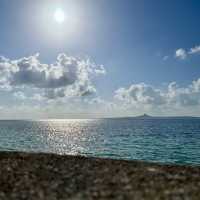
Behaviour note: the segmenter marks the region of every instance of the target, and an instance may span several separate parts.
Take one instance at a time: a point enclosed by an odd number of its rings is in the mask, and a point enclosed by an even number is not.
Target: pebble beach
[[[117,160],[97,158],[90,158],[78,156],[61,155],[38,153],[6,152],[0,152],[0,200],[20,200],[24,199],[33,200],[64,200],[69,199],[73,200],[112,199],[128,199],[132,200],[145,199],[195,199],[200,200],[200,167],[196,166],[165,165],[138,161],[133,161]]]

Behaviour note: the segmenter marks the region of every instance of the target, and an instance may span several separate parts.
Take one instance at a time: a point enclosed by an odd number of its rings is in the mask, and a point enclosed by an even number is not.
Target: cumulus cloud
[[[149,106],[157,108],[160,107],[164,107],[168,106],[171,108],[179,107],[181,108],[193,106],[199,106],[200,104],[200,79],[199,79],[195,81],[194,81],[189,85],[185,87],[179,87],[176,82],[172,82],[165,88],[159,89],[155,87],[142,83],[136,84],[132,84],[130,87],[126,88],[119,88],[119,89],[115,91],[115,99],[126,104],[130,105],[134,107],[138,107]]]
[[[167,97],[170,104],[174,104],[180,106],[196,106],[200,104],[200,87],[198,86],[200,82],[200,79],[196,80],[198,81],[193,81],[192,84],[187,87],[180,87],[174,82],[169,84],[168,88],[168,92],[166,95],[166,99]]]
[[[189,54],[193,54],[200,53],[200,45],[198,46],[196,46],[190,49]]]
[[[175,52],[175,57],[179,59],[183,59],[182,60],[186,59],[189,55],[198,54],[200,53],[200,45],[196,45],[198,46],[193,47],[188,50],[181,48],[177,49]]]
[[[178,49],[177,49],[175,53],[175,57],[183,60],[187,57],[187,53],[185,49],[181,48],[180,48]]]
[[[161,90],[155,88],[151,86],[144,83],[139,83],[141,84],[133,84],[128,88],[119,88],[119,89],[115,91],[115,99],[117,99],[136,106],[143,104],[154,105],[161,105],[165,103],[165,97]]]
[[[36,55],[21,58],[17,60],[11,60],[4,57],[0,57],[0,89],[4,89],[27,88],[40,89],[46,98],[52,99],[57,98],[77,96],[86,96],[95,93],[96,91],[95,87],[92,82],[93,77],[99,75],[106,73],[105,68],[101,65],[97,65],[86,58],[86,60],[66,55],[67,54],[59,54],[56,59],[55,63],[49,64],[45,64],[40,62],[39,58],[39,54],[34,54]],[[23,96],[16,92],[15,96]]]

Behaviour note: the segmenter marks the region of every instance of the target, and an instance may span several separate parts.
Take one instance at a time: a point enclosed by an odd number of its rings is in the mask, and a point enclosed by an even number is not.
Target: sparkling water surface
[[[88,119],[52,120],[30,121],[22,121],[4,120],[0,121],[0,151],[15,151],[38,152],[50,152],[60,154],[85,155],[90,156],[123,159],[136,160],[140,160],[169,163],[190,164],[200,165],[200,119],[196,118],[186,119],[171,118],[159,119],[137,119],[132,118],[128,119]]]

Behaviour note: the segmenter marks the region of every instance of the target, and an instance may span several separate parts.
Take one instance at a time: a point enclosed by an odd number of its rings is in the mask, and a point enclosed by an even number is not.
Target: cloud
[[[133,84],[128,88],[119,88],[119,89],[115,91],[115,99],[126,102],[127,104],[131,104],[135,106],[138,106],[142,104],[145,105],[161,105],[165,103],[165,97],[161,90],[155,88],[151,86],[144,83],[140,83],[138,84]]]
[[[163,59],[165,61],[169,59],[169,56],[164,56]]]
[[[25,100],[27,98],[23,92],[19,91],[15,92],[13,93],[15,94],[13,94],[16,99]]]
[[[21,58],[17,60],[11,60],[4,57],[0,57],[0,89],[8,90],[27,88],[32,89],[36,89],[41,90],[45,97],[52,99],[66,97],[81,96],[85,96],[90,95],[96,92],[95,86],[93,85],[92,80],[95,76],[101,75],[106,73],[105,68],[101,65],[97,65],[86,58],[86,60],[66,55],[67,54],[59,54],[56,59],[55,63],[49,64],[45,64],[40,62],[39,58],[39,54],[34,54],[36,55]],[[19,96],[19,93],[16,93],[16,96]]]
[[[193,81],[189,86],[185,87],[180,87],[174,82],[170,83],[168,87],[168,92],[166,95],[170,104],[173,105],[173,104],[177,105],[181,107],[188,106],[195,106],[200,105],[200,79],[196,80],[198,81]]]
[[[198,80],[194,81],[189,85],[185,87],[180,87],[175,83],[177,82],[172,82],[165,88],[159,89],[155,87],[142,83],[137,84],[133,84],[127,88],[120,88],[117,90],[115,92],[114,98],[118,101],[125,104],[126,105],[134,107],[141,107],[146,106],[158,109],[159,107],[180,108],[195,106],[200,106],[200,77]]]
[[[198,46],[196,46],[190,49],[191,50],[187,53],[192,54],[200,53],[200,45]]]
[[[13,97],[14,95],[15,99],[24,101],[22,100],[40,101],[45,100],[44,96],[43,96],[40,94],[35,93],[32,95],[26,95],[25,92],[19,91],[17,91],[13,93]]]
[[[94,97],[96,98],[93,98],[89,100],[87,100],[87,103],[92,106],[96,106],[96,108],[98,108],[98,111],[101,107],[101,111],[103,109],[105,111],[110,111],[108,112],[112,111],[115,106],[114,102],[108,101],[105,100],[99,97]]]
[[[200,45],[196,45],[198,46],[193,47],[188,50],[181,48],[177,49],[175,52],[175,57],[183,60],[187,58],[189,55],[198,54],[200,53]]]
[[[177,49],[175,53],[175,57],[183,60],[187,57],[187,53],[185,49],[181,48],[180,48],[178,49]]]

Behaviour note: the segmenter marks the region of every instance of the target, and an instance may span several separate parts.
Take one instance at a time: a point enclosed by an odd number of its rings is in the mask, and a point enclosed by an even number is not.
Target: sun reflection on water
[[[100,157],[128,159],[135,159],[152,161],[178,163],[200,163],[200,132],[200,119],[194,119],[190,120],[174,119],[169,120],[167,119],[146,120],[128,119],[97,119],[91,120],[79,119],[71,120],[51,120],[29,121],[0,121],[0,150],[13,151],[40,152],[44,152],[62,154],[68,154]]]
[[[92,133],[88,130],[88,123],[92,124],[92,122],[97,123],[97,120],[87,119],[65,119],[61,120],[41,120],[40,122],[43,127],[43,131],[45,128],[47,134],[45,135],[46,139],[46,143],[48,146],[48,148],[52,149],[54,153],[63,154],[73,154],[71,155],[81,154],[89,151],[90,146],[88,145],[90,142],[91,138],[90,134]],[[95,139],[94,136],[93,139]]]

